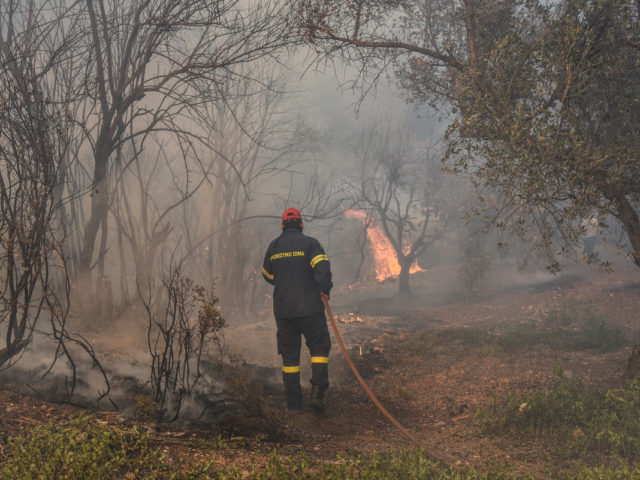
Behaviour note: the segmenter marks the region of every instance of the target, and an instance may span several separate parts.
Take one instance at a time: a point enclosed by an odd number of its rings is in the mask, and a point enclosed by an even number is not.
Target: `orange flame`
[[[369,225],[367,236],[368,236],[368,245],[374,259],[376,278],[380,282],[392,277],[398,276],[401,271],[401,267],[398,261],[395,250],[382,229],[377,223],[374,222]],[[345,218],[358,219],[364,224],[366,221],[367,216],[366,212],[359,210],[349,209],[345,211]],[[416,273],[424,270],[418,265],[416,260],[410,268],[410,274]]]

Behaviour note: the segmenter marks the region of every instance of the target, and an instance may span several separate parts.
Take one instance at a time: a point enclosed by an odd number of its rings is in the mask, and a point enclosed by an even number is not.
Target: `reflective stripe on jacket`
[[[329,294],[332,287],[330,264],[328,257],[319,243],[315,238],[305,235],[295,228],[286,228],[279,237],[271,242],[267,250],[263,264],[262,273],[266,281],[274,285],[273,300],[274,313],[277,318],[301,317],[324,311],[324,307],[319,292]]]

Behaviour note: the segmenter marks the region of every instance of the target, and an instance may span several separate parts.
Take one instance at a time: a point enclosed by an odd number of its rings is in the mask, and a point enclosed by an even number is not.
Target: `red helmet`
[[[301,214],[300,211],[294,208],[288,208],[283,212],[282,217],[282,221],[284,222],[285,220],[294,219],[298,219],[302,220]]]

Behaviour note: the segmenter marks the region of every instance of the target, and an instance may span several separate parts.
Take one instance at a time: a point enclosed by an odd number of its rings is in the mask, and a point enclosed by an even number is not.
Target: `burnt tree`
[[[84,169],[90,188],[88,211],[73,218],[83,234],[75,256],[75,271],[82,278],[87,278],[96,268],[99,276],[103,276],[108,237],[108,214],[112,199],[109,178],[115,171],[114,163],[129,161],[117,153],[125,146],[135,144],[135,156],[139,157],[150,132],[162,135],[178,145],[177,151],[200,158],[195,145],[215,147],[207,144],[207,132],[200,128],[201,108],[211,102],[221,101],[224,93],[219,87],[228,76],[235,76],[237,67],[273,54],[286,43],[284,30],[279,13],[282,7],[275,2],[265,2],[247,7],[236,0],[231,2],[194,0],[143,0],[109,2],[88,0],[77,5],[76,26],[82,33],[78,49],[84,62],[83,94],[77,101],[76,115],[85,136],[85,146],[90,146],[91,156]]]
[[[67,53],[64,40],[67,34],[61,26],[55,34],[48,34],[42,17],[26,18],[20,10],[15,10],[10,7],[0,13],[0,268],[2,278],[0,296],[0,328],[5,340],[0,352],[0,366],[4,365],[26,348],[41,317],[60,313],[57,308],[47,312],[47,306],[56,304],[53,287],[55,268],[52,262],[59,251],[56,233],[58,204],[55,194],[60,166],[65,158],[68,141],[68,113],[54,91],[48,90],[43,78],[58,74]],[[30,28],[19,28],[27,23]],[[55,42],[56,37],[63,41]]]
[[[401,269],[399,276],[399,293],[410,293],[409,278],[410,268],[418,258],[441,233],[442,206],[437,197],[439,167],[433,163],[434,157],[433,152],[427,152],[410,133],[409,129],[405,126],[395,130],[388,126],[383,130],[372,128],[363,135],[356,152],[360,160],[360,174],[357,181],[350,182],[354,206],[369,212],[381,225],[385,235],[392,245]]]
[[[74,96],[71,79],[73,75],[74,55],[70,47],[74,40],[73,26],[63,21],[68,8],[64,2],[50,2],[45,12],[34,1],[19,5],[11,2],[0,11],[0,329],[4,341],[0,348],[0,367],[8,368],[19,358],[36,334],[53,339],[57,348],[52,354],[50,371],[59,358],[66,358],[72,372],[71,381],[66,385],[70,394],[75,387],[77,370],[72,355],[72,344],[88,354],[102,374],[108,391],[109,384],[92,348],[82,339],[70,335],[66,328],[69,294],[66,261],[61,245],[65,238],[62,211],[64,198],[61,192],[64,177],[62,167],[66,161],[71,140],[72,116],[69,106]]]

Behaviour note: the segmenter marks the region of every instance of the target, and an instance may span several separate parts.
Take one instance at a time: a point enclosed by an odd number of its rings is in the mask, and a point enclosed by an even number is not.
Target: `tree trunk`
[[[107,165],[108,155],[102,153],[96,148],[94,175],[93,186],[91,196],[91,211],[89,219],[85,228],[82,248],[80,256],[79,269],[82,275],[88,276],[91,269],[97,235],[100,227],[105,224],[104,220],[108,212],[108,187],[106,179]]]
[[[25,349],[28,345],[30,341],[29,339],[22,339],[24,340],[17,341],[13,343],[8,344],[7,348],[0,349],[0,368],[6,363]]]
[[[640,268],[640,220],[631,203],[624,194],[620,193],[610,187],[604,190],[604,195],[615,207],[617,211],[616,217],[621,221],[628,235],[632,251],[632,257],[635,264]]]
[[[403,255],[399,255],[398,259],[401,269],[399,276],[399,294],[407,295],[411,293],[409,282],[409,275],[410,269],[413,259],[407,257]]]
[[[632,351],[631,355],[628,359],[628,363],[626,373],[625,371],[625,376],[627,379],[640,378],[640,346],[636,346]]]
[[[603,191],[604,196],[614,205],[617,211],[616,217],[623,224],[628,236],[632,251],[632,257],[635,264],[640,268],[640,218],[629,201],[624,194],[617,192],[613,187],[606,187]],[[640,376],[640,344],[634,347],[631,355],[628,359],[628,364],[625,376],[628,378],[636,378]]]

